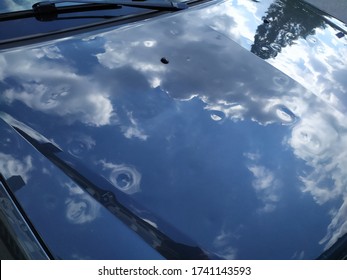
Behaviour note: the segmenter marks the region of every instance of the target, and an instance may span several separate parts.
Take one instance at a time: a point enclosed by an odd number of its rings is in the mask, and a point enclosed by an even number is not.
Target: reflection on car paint
[[[4,113],[0,113],[0,117],[43,155],[48,159],[90,195],[90,197],[77,187],[68,186],[70,193],[70,197],[65,202],[67,209],[67,217],[69,221],[79,224],[91,221],[96,218],[98,206],[93,207],[95,203],[93,199],[103,205],[107,210],[118,218],[137,233],[149,244],[168,259],[207,259],[213,256],[204,251],[200,248],[191,240],[179,232],[171,228],[170,224],[157,218],[156,224],[160,223],[160,227],[154,227],[144,219],[139,216],[147,212],[142,206],[120,192],[118,192],[106,181],[90,170],[86,169],[84,165],[66,153],[49,141],[42,141],[46,138],[19,121],[16,120]],[[81,194],[76,199],[76,192]],[[150,218],[154,216],[149,213]]]
[[[5,244],[11,248],[11,256],[15,259],[49,259],[51,257],[45,246],[40,243],[25,219],[14,205],[12,198],[4,184],[8,184],[17,191],[22,186],[24,182],[20,176],[13,176],[7,179],[7,182],[4,181],[4,177],[0,174],[0,203],[1,207],[0,210],[1,226],[0,237]],[[14,186],[12,181],[20,181],[20,186]]]
[[[1,109],[14,116],[20,116],[19,110],[24,108],[27,115],[26,124],[33,123],[43,135],[110,182],[115,188],[145,205],[153,213],[168,221],[207,250],[223,258],[314,258],[337,241],[346,231],[347,199],[345,183],[346,149],[346,80],[345,43],[335,36],[337,29],[316,14],[309,14],[306,5],[293,1],[277,0],[258,3],[253,1],[229,1],[201,9],[195,9],[165,18],[150,21],[144,25],[135,25],[88,35],[83,38],[72,38],[66,42],[50,42],[44,47],[14,50],[1,54],[1,80],[11,77],[8,85],[2,82]],[[86,202],[78,202],[68,197],[69,217],[78,221],[89,209]],[[31,180],[25,174],[32,157],[28,154],[18,167],[25,181]],[[157,224],[150,218],[143,217],[150,225]],[[76,131],[81,131],[82,135],[75,137]]]
[[[141,180],[141,174],[137,171],[135,167],[124,165],[126,164],[114,164],[109,162],[101,161],[100,163],[103,167],[105,169],[110,171],[109,179],[112,184],[120,190],[128,194],[133,194],[142,190],[140,188]]]

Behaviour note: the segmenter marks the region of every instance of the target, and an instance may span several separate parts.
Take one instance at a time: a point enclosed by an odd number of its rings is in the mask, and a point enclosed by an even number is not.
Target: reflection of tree
[[[300,37],[304,38],[315,33],[315,28],[324,26],[324,22],[321,17],[309,10],[304,4],[299,1],[283,0],[277,0],[271,5],[263,18],[263,23],[258,26],[253,44],[251,48],[252,52],[264,59],[276,57],[283,47],[291,44]]]

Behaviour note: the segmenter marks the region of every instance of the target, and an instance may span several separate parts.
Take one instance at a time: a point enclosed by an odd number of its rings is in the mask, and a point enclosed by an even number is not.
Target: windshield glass
[[[41,1],[39,0],[2,0],[4,1],[0,1],[0,13],[16,12],[19,11],[31,9],[33,4],[34,4]],[[74,1],[68,2],[69,1],[62,3],[58,5],[67,5],[82,4],[80,3],[72,2]],[[166,0],[150,0],[153,2],[166,2]],[[96,3],[99,2],[106,2],[102,0],[94,0],[92,1]],[[186,2],[183,0],[176,0],[173,2]],[[128,1],[131,2],[131,0]]]

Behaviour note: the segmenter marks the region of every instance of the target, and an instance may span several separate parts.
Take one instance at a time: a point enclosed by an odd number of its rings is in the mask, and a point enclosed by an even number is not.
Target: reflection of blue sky
[[[97,35],[93,34],[83,40],[87,50],[76,57],[80,42],[77,38],[71,44],[59,43],[23,51],[14,51],[0,55],[0,76],[4,90],[1,99],[6,109],[20,115],[13,108],[25,105],[29,122],[41,124],[42,133],[57,142],[61,148],[80,158],[84,163],[104,176],[115,186],[139,200],[154,212],[197,240],[205,247],[226,258],[314,258],[320,251],[319,240],[326,248],[347,231],[346,148],[346,119],[344,115],[346,87],[346,49],[338,38],[328,41],[335,31],[330,28],[316,30],[316,34],[283,48],[277,56],[264,62],[248,52],[253,41],[255,32],[271,1],[256,2],[234,0],[199,11],[192,9],[179,15]],[[81,222],[87,203],[76,201],[71,197],[65,201],[70,213],[69,217]],[[165,56],[170,62],[166,65],[159,61]],[[308,247],[308,242],[314,242],[313,249]],[[48,119],[38,121],[43,115]]]

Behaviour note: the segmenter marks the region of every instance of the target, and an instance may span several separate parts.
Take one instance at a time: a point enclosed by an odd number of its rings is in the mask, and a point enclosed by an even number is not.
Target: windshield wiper
[[[35,3],[32,7],[34,11],[39,9],[50,9],[51,7],[58,8],[54,4],[67,3],[71,3],[94,4],[112,4],[121,6],[125,6],[142,8],[158,10],[163,11],[175,11],[185,9],[189,6],[186,3],[169,1],[158,2],[142,0],[125,1],[119,0],[104,0],[100,1],[92,0],[52,0],[50,1],[43,1]]]
[[[49,21],[57,19],[60,14],[102,10],[111,9],[118,9],[124,6],[129,7],[140,8],[158,11],[179,11],[188,8],[188,4],[179,2],[167,1],[159,2],[139,0],[128,1],[124,0],[104,0],[100,1],[94,0],[53,0],[51,1],[44,1],[38,2],[32,5],[32,10],[13,12],[0,14],[0,21],[26,18],[33,17],[40,21]],[[76,3],[76,5],[56,5],[59,4],[63,4],[65,3]]]
[[[58,14],[63,13],[82,12],[80,11],[92,10],[88,8],[99,8],[104,5],[112,5],[119,8],[123,6],[141,8],[154,10],[159,11],[176,11],[185,9],[188,7],[187,4],[183,3],[168,1],[163,2],[143,1],[133,1],[111,0],[96,1],[94,0],[54,0],[50,1],[44,1],[35,3],[32,7],[35,17],[40,20],[47,20],[56,18]],[[86,5],[79,5],[55,6],[62,3],[80,3]]]

